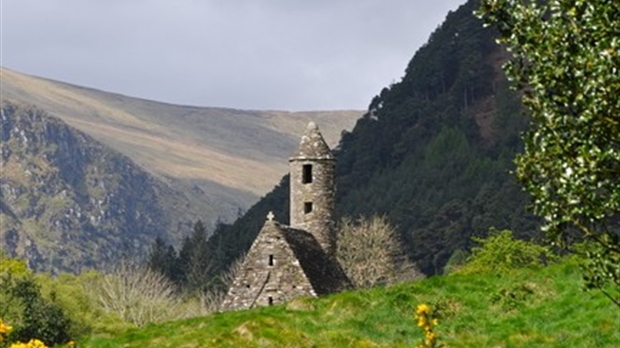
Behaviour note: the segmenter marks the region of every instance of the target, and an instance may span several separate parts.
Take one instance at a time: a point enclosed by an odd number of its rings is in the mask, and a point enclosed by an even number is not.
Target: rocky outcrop
[[[11,256],[25,258],[33,269],[51,271],[78,271],[83,268],[106,268],[121,258],[143,256],[156,236],[167,236],[173,222],[162,196],[171,195],[166,190],[166,186],[134,164],[126,157],[105,147],[88,136],[68,126],[61,121],[33,107],[4,101],[1,110],[1,148],[2,174],[0,178],[0,240],[4,251]]]

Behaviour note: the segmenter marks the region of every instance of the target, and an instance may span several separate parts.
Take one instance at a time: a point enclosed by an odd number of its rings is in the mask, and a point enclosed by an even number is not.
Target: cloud
[[[443,20],[449,10],[454,10],[463,0],[314,0],[179,0],[175,1],[153,0],[3,0],[2,5],[2,65],[22,72],[134,96],[175,103],[205,106],[222,106],[247,109],[278,109],[301,110],[365,108],[372,97],[388,84],[399,80],[414,52]]]

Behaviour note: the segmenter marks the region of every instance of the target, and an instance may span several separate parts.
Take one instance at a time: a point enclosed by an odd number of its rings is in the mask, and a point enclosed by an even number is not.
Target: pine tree
[[[201,221],[199,220],[195,223],[192,235],[184,239],[180,253],[180,269],[184,276],[184,282],[185,288],[190,292],[203,291],[210,285],[209,281],[211,274],[212,261],[207,242],[208,238],[206,229]]]

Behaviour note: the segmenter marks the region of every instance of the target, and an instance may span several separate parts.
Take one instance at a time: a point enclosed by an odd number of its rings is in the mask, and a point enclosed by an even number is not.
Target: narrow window
[[[306,184],[308,183],[312,183],[312,165],[310,164],[306,164],[302,166],[304,167],[303,168],[302,183]]]
[[[312,212],[313,210],[313,203],[311,202],[304,202],[304,213],[307,214]]]
[[[269,266],[273,266],[274,264],[274,256],[275,255],[271,254],[269,256]]]
[[[273,299],[270,295],[268,298],[268,302],[269,306],[273,305]]]

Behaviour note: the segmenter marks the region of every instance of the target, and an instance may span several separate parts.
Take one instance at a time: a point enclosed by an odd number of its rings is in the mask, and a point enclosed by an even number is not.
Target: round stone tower
[[[305,230],[313,235],[328,255],[334,255],[336,236],[334,219],[335,189],[334,179],[335,171],[335,158],[322,136],[315,122],[310,122],[301,140],[299,148],[289,160],[290,164],[290,223],[291,227]]]

